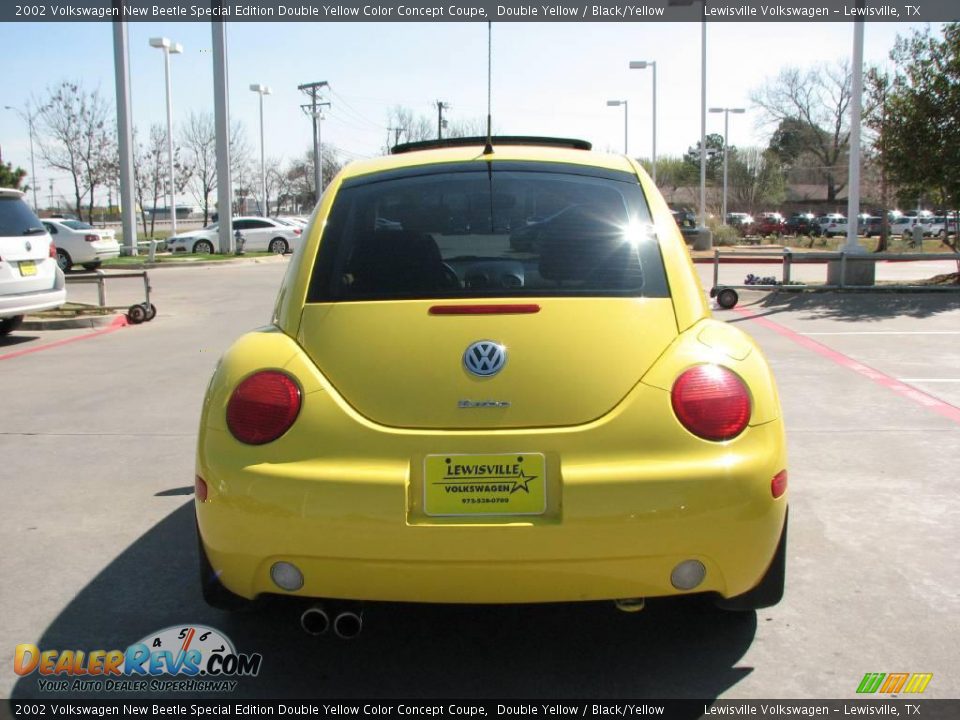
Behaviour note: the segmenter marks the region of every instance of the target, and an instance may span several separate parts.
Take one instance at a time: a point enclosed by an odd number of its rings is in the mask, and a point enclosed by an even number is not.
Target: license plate
[[[22,276],[32,276],[37,274],[37,269],[35,261],[23,261],[19,263],[19,269]]]
[[[542,515],[546,508],[545,458],[541,453],[427,455],[424,466],[424,512],[431,516]]]

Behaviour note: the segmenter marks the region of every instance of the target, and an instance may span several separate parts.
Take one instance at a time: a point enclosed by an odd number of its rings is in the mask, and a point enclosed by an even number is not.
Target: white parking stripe
[[[805,332],[797,334],[807,336],[825,336],[862,335],[960,335],[960,331],[837,331],[833,332]]]
[[[960,383],[960,379],[945,379],[941,378],[937,379],[931,378],[898,378],[902,382],[925,383]]]

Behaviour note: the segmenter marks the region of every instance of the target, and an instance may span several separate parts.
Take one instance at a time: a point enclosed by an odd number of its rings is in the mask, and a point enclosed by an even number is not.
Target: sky
[[[436,100],[449,103],[448,121],[485,119],[487,91],[487,23],[227,23],[230,118],[242,124],[255,161],[259,163],[259,101],[249,84],[270,85],[272,94],[264,98],[264,141],[266,158],[299,158],[311,146],[310,121],[299,107],[306,99],[296,86],[322,80],[330,82],[329,107],[322,125],[322,141],[337,147],[343,160],[380,155],[386,141],[389,110],[398,104],[436,120]],[[623,152],[624,107],[607,107],[608,99],[627,100],[629,154],[649,158],[652,136],[652,72],[627,68],[630,60],[657,61],[657,155],[682,155],[700,136],[700,23],[586,22],[522,23],[493,23],[492,102],[494,132],[585,138],[601,151]],[[745,107],[747,114],[730,116],[730,145],[766,145],[772,128],[750,101],[750,93],[787,66],[809,67],[852,57],[853,23],[750,23],[709,23],[707,34],[707,106]],[[66,79],[100,91],[112,104],[115,96],[111,25],[107,23],[0,23],[6,58],[17,58],[4,75],[0,108],[0,148],[3,160],[30,170],[29,138],[25,121],[2,105],[21,108],[44,97],[47,89]],[[191,112],[214,112],[210,23],[134,23],[128,24],[133,122],[144,137],[153,123],[166,123],[163,53],[149,46],[149,38],[163,36],[184,45],[184,54],[171,56],[172,99],[175,133]],[[924,24],[866,23],[864,63],[884,63],[898,34],[905,35]],[[36,147],[36,170],[44,206],[54,179],[54,199],[71,194],[67,180],[45,167]],[[707,132],[723,132],[723,114],[708,115]]]

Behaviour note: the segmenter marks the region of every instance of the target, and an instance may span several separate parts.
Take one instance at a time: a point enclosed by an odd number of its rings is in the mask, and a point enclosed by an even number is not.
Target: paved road
[[[204,607],[196,583],[191,491],[196,427],[203,390],[219,354],[245,329],[267,322],[286,261],[272,263],[162,270],[151,273],[159,315],[155,322],[92,336],[54,348],[0,360],[3,522],[0,526],[0,696],[38,696],[36,675],[20,680],[11,672],[14,646],[29,641],[45,648],[120,649],[156,630],[180,623],[205,623],[226,631],[241,651],[264,653],[264,671],[238,688],[239,696],[340,696],[851,697],[864,672],[934,672],[929,697],[960,697],[960,656],[956,651],[960,501],[955,482],[960,452],[960,306],[956,296],[773,296],[745,293],[737,310],[718,313],[757,337],[777,372],[788,427],[792,497],[787,599],[777,607],[760,612],[726,616],[695,602],[651,602],[643,613],[624,616],[607,604],[494,608],[382,605],[369,607],[364,635],[352,642],[309,638],[298,631],[293,607],[275,607],[272,614],[231,617]],[[0,355],[83,334],[79,331],[55,331],[0,338]]]

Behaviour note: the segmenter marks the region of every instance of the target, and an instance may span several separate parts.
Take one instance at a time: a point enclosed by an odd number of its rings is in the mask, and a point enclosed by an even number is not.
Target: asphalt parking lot
[[[22,331],[0,340],[0,452],[4,458],[0,569],[0,697],[40,697],[36,674],[21,679],[12,672],[14,647],[29,641],[46,648],[124,648],[159,628],[197,622],[222,629],[242,651],[264,653],[261,675],[243,680],[233,697],[598,697],[851,698],[865,672],[932,672],[925,698],[960,698],[960,659],[955,640],[960,609],[960,497],[955,484],[960,451],[960,294],[776,295],[745,291],[737,308],[717,315],[755,336],[776,372],[786,419],[790,457],[791,519],[786,598],[779,606],[756,613],[724,615],[694,600],[650,602],[641,614],[620,614],[609,604],[515,607],[369,606],[363,635],[349,642],[303,635],[292,608],[277,606],[268,614],[230,616],[205,607],[198,589],[192,502],[194,446],[203,391],[220,353],[243,331],[267,322],[287,260],[211,267],[165,268],[150,272],[159,316],[149,324],[92,330]],[[118,302],[137,300],[136,280],[109,289]],[[770,267],[743,265],[735,273],[769,274]],[[697,266],[707,284],[711,267]]]

